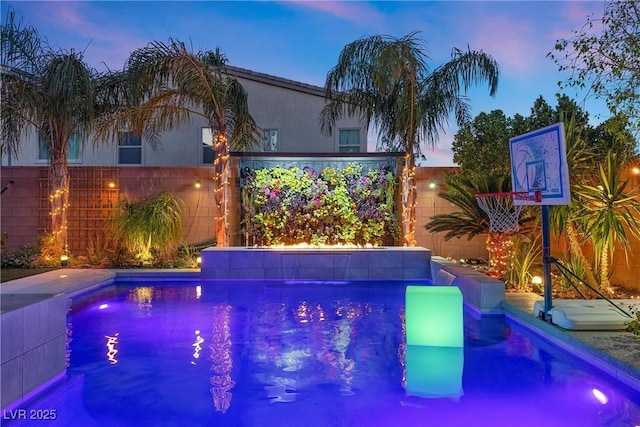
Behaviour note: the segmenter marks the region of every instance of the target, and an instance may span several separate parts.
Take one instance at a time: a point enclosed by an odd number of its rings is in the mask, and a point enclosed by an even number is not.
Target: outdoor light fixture
[[[64,268],[68,266],[68,255],[64,254],[60,256],[61,266],[62,267]]]
[[[432,180],[429,184],[429,188],[431,189],[435,189],[437,186],[437,184],[433,181]]]
[[[116,186],[115,182],[111,181],[108,183],[108,187],[111,189],[114,189]]]
[[[542,291],[543,285],[543,278],[539,276],[532,276],[531,278],[531,282],[533,286],[534,290],[534,292],[538,291]]]
[[[2,194],[10,188],[16,182],[12,180],[10,180],[6,186],[0,191],[0,195]]]
[[[603,404],[603,405],[608,403],[608,399],[606,395],[601,391],[593,387],[592,392],[593,395],[599,403]]]
[[[410,286],[406,287],[405,300],[406,338],[407,345],[451,347],[463,347],[464,343],[463,326],[463,301],[460,289],[456,286]]]
[[[200,180],[196,180],[194,185],[196,189],[202,188],[201,187],[201,182]]]
[[[406,346],[405,360],[406,372],[406,394],[424,397],[458,397],[463,394],[462,381],[464,358],[463,300],[461,290],[456,286],[410,286],[406,288],[405,298]]]
[[[632,168],[632,173],[635,175],[639,175],[640,173],[640,167],[636,167],[638,166]]]
[[[196,259],[197,264],[200,265],[201,265],[202,261],[202,257],[200,256],[199,255]]]

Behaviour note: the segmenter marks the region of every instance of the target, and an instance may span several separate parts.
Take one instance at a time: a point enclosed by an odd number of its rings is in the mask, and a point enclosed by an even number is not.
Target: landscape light
[[[62,268],[63,266],[63,268],[68,266],[68,255],[64,254],[60,256],[61,266]]]
[[[194,185],[196,189],[202,188],[201,187],[201,182],[200,180],[196,180]]]

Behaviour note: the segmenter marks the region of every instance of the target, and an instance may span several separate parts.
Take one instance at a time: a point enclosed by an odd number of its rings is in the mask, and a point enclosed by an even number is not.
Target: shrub
[[[175,249],[176,243],[182,236],[182,200],[169,193],[165,191],[136,202],[131,202],[125,199],[119,203],[108,222],[111,231],[114,237],[128,250],[132,252],[139,261],[144,262],[152,258],[152,248],[165,256]]]
[[[3,250],[0,263],[1,268],[34,268],[41,267],[40,251],[38,247],[33,245],[26,246],[7,253]]]
[[[539,238],[530,239],[522,235],[517,235],[512,238],[512,244],[509,263],[505,277],[505,281],[510,288],[520,291],[528,290],[532,280],[533,272],[541,270],[542,246]]]

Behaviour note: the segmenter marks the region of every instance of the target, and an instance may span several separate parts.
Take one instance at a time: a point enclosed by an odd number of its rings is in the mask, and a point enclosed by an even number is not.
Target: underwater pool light
[[[606,395],[598,389],[595,388],[591,390],[594,397],[595,397],[598,402],[604,405],[608,403],[608,399]]]

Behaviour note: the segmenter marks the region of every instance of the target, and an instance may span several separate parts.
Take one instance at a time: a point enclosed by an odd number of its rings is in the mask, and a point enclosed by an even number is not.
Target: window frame
[[[210,127],[205,127],[203,126],[200,133],[201,137],[200,146],[201,144],[200,155],[200,163],[204,165],[212,165],[215,158],[215,152],[213,148],[213,129]],[[208,133],[207,137],[211,137],[209,138],[210,144],[205,142],[205,133]],[[209,153],[205,154],[205,150],[209,150]],[[209,161],[209,156],[211,161]]]
[[[82,140],[78,134],[74,132],[70,136],[67,145],[67,163],[74,164],[82,163],[82,159],[83,145]],[[37,134],[36,157],[36,163],[50,163],[50,152],[48,144],[43,135],[39,133]],[[70,151],[69,148],[71,145],[72,140],[76,145],[77,157],[69,158]],[[42,153],[46,153],[46,157],[41,157]]]
[[[263,135],[262,144],[261,148],[263,152],[278,152],[280,147],[280,141],[279,137],[280,133],[278,128],[264,128],[263,131]],[[267,149],[267,144],[272,135],[275,135],[275,149]]]
[[[139,166],[143,164],[142,136],[143,135],[135,135],[133,131],[127,130],[119,130],[117,137],[117,166]],[[121,160],[121,150],[130,151],[139,150],[139,163],[134,163],[130,162],[124,163]],[[138,145],[122,144],[122,136],[127,135],[125,142],[136,139],[140,142]]]
[[[361,128],[342,128],[338,129],[337,142],[337,148],[339,153],[358,153],[362,152],[361,141]],[[341,136],[343,132],[357,132],[357,145],[353,144],[343,145],[341,142],[342,139]],[[355,151],[349,150],[350,147],[356,149]],[[342,150],[343,148],[347,148],[346,150]]]

